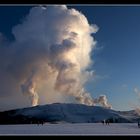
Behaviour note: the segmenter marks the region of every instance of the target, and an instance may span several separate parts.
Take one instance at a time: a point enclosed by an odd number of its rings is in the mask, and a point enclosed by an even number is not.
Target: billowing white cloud
[[[98,32],[98,25],[89,25],[87,18],[83,14],[78,11],[74,9],[69,9],[64,5],[60,5],[58,6],[45,6],[33,7],[22,23],[15,26],[12,31],[15,39],[9,46],[1,47],[0,50],[0,64],[1,68],[0,73],[1,81],[3,81],[0,85],[0,94],[14,94],[22,92],[30,98],[33,106],[37,105],[42,100],[38,98],[42,96],[45,103],[63,100],[66,100],[62,97],[69,96],[73,96],[75,100],[81,103],[88,105],[95,105],[95,100],[91,96],[84,88],[84,84],[88,81],[88,78],[94,73],[86,70],[93,62],[90,57],[91,53],[95,49],[96,42],[91,34]],[[110,105],[108,105],[106,96],[102,96],[98,98],[98,103],[100,103],[104,106],[110,108]]]

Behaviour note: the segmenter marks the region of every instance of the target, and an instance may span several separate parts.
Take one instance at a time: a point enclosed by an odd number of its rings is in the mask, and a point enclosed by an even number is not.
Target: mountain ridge
[[[140,118],[137,113],[133,110],[127,111],[116,111],[112,109],[108,109],[100,106],[89,106],[81,104],[65,103],[52,103],[54,104],[40,105],[36,106],[27,108],[23,108],[6,111],[0,112],[0,124],[11,124],[30,123],[37,123],[38,121],[54,123],[64,122],[71,123],[93,123],[100,122],[104,120],[109,120],[110,122],[121,123],[126,123],[131,122],[129,123],[137,122]]]

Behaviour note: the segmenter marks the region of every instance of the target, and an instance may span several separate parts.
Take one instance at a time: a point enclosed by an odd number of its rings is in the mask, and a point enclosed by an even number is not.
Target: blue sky
[[[82,12],[87,18],[90,24],[98,24],[99,30],[94,36],[97,42],[97,49],[93,52],[92,57],[94,64],[91,69],[95,70],[97,75],[95,79],[91,81],[86,85],[86,89],[94,96],[92,97],[97,97],[101,94],[106,94],[110,103],[111,103],[114,109],[121,110],[126,110],[133,109],[133,104],[140,104],[136,93],[134,93],[134,88],[136,87],[140,89],[140,62],[139,64],[140,56],[140,6],[97,6],[72,6],[68,6],[76,9]],[[29,11],[31,7],[27,6],[13,6],[9,7],[1,6],[0,9],[0,31],[12,41],[13,37],[11,31],[13,26],[21,22],[24,17]]]
[[[116,6],[111,7],[105,6],[107,7],[84,7],[82,11],[88,18],[89,22],[94,23],[98,25],[100,29],[95,35],[95,39],[98,41],[97,47],[102,48],[93,55],[93,60],[95,60],[93,67],[96,71],[97,75],[98,74],[102,77],[99,81],[94,84],[90,83],[88,87],[95,96],[99,94],[105,93],[108,97],[109,101],[112,103],[114,108],[119,109],[126,110],[134,105],[131,104],[138,104],[138,96],[133,92],[134,87],[139,87],[140,79],[139,81],[140,73],[139,75],[140,67],[139,61],[140,59],[140,38],[139,40],[140,32],[140,7],[114,7]]]

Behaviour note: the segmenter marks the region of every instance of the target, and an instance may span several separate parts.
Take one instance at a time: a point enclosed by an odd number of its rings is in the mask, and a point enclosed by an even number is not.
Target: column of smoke
[[[134,91],[137,95],[139,98],[140,101],[140,90],[136,87],[135,86]],[[138,107],[135,106],[135,111],[140,117],[140,107],[136,106]]]
[[[22,85],[21,86],[21,87],[23,94],[28,95],[30,100],[31,100],[32,107],[33,106],[39,105],[38,104],[38,97],[39,99],[38,94],[36,91],[36,84],[33,79],[34,75],[34,72],[32,72],[31,76],[26,80],[28,81],[24,81],[26,82]]]
[[[13,33],[15,37],[15,41],[11,45],[13,50],[13,54],[8,67],[10,68],[10,72],[14,77],[18,79],[19,83],[21,83],[21,88],[22,92],[30,97],[33,106],[38,105],[38,99],[39,89],[39,85],[48,84],[48,86],[51,82],[51,87],[57,92],[61,93],[63,95],[73,96],[80,103],[88,105],[94,105],[99,102],[103,107],[112,108],[107,102],[106,96],[100,96],[99,99],[93,99],[90,94],[85,91],[84,86],[88,79],[88,78],[92,76],[90,71],[87,71],[87,69],[92,63],[90,56],[91,52],[94,50],[96,42],[91,35],[92,33],[96,33],[99,28],[95,25],[90,25],[88,22],[86,17],[81,13],[74,9],[69,9],[64,5],[62,6],[57,6],[33,7],[30,11],[29,15],[27,15],[25,19],[22,23],[18,25],[13,28]],[[32,72],[35,68],[38,72]],[[52,96],[57,96],[54,92]],[[47,91],[46,92],[46,99],[47,97]]]
[[[82,94],[80,96],[76,97],[76,100],[83,104],[84,104],[88,105],[93,106],[97,104],[101,104],[103,107],[107,108],[112,109],[112,107],[108,102],[106,95],[100,95],[99,98],[97,98],[93,99],[90,95],[89,93],[83,93],[82,91]]]

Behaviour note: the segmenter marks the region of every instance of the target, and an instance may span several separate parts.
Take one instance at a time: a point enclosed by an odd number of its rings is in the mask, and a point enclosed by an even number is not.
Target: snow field
[[[115,123],[108,125],[104,125],[100,123],[79,123],[71,124],[67,123],[55,124],[49,124],[47,123],[42,126],[43,125],[31,124],[33,125],[28,124],[22,125],[0,125],[0,135],[140,135],[140,127],[139,129],[136,123]]]

